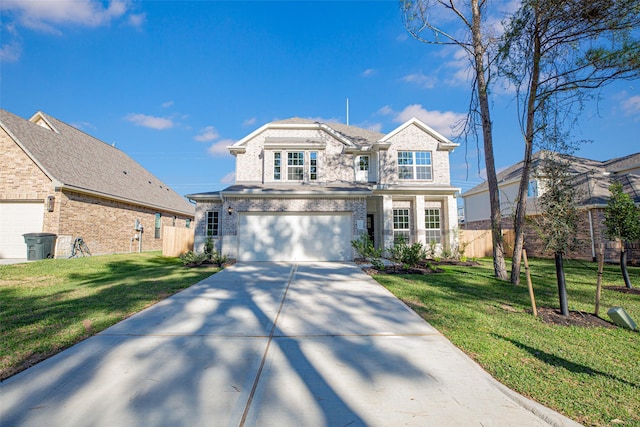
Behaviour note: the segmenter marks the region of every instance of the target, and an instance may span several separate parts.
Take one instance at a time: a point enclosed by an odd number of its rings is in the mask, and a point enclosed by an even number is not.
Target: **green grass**
[[[444,266],[445,273],[431,275],[375,276],[377,280],[404,301],[503,384],[587,426],[640,426],[640,333],[618,328],[560,326],[547,324],[532,316],[526,281],[517,287],[493,278],[491,260],[482,260],[479,267]],[[567,283],[569,308],[587,313],[594,313],[597,272],[596,264],[572,261],[565,264]],[[553,260],[531,260],[530,267],[538,307],[559,307]],[[622,306],[636,322],[640,322],[640,296],[603,289],[599,317],[609,320],[606,311],[612,306]],[[602,284],[623,286],[619,266],[605,266]],[[640,288],[640,268],[629,268],[632,283]]]
[[[179,259],[163,257],[157,252],[68,259],[50,259],[15,265],[0,265],[0,372],[0,379],[4,379],[54,354],[207,277],[220,270],[214,267],[184,268]]]

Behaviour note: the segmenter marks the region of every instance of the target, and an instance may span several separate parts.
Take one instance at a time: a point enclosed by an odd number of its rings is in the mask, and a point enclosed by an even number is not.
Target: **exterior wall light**
[[[234,211],[233,207],[229,206],[227,211],[229,215],[232,215]]]
[[[54,196],[50,196],[52,195],[48,196],[47,195],[46,204],[46,210],[49,212],[53,212],[54,210],[54,200],[55,200]]]

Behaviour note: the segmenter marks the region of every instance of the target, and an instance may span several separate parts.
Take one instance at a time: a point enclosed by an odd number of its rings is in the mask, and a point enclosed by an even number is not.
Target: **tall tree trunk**
[[[569,316],[566,287],[564,270],[563,265],[563,256],[561,252],[555,252],[555,259],[556,275],[557,279],[559,300],[561,312],[562,316]]]
[[[628,273],[627,266],[627,252],[625,249],[624,242],[621,241],[620,264],[622,274],[625,284],[625,286],[629,289],[633,288],[632,287]]]
[[[488,84],[485,74],[484,57],[485,49],[483,43],[481,31],[481,14],[479,0],[471,0],[473,20],[472,27],[472,33],[474,49],[474,62],[477,79],[477,88],[482,124],[484,152],[488,185],[489,189],[491,226],[493,247],[494,274],[498,279],[507,280],[507,274],[504,253],[504,244],[502,235],[499,191],[495,169],[495,162],[493,153],[492,132],[492,124],[490,114],[488,91]]]
[[[518,196],[516,203],[516,210],[514,220],[514,246],[512,260],[511,283],[515,285],[519,284],[520,279],[522,252],[524,241],[524,231],[526,215],[526,209],[530,171],[532,161],[533,143],[535,124],[535,117],[536,101],[540,76],[541,44],[538,29],[538,25],[536,25],[536,31],[534,35],[534,44],[533,49],[531,78],[528,91],[528,95],[526,109],[525,148],[524,152],[522,173],[519,185]],[[538,16],[537,5],[536,7],[536,20]]]

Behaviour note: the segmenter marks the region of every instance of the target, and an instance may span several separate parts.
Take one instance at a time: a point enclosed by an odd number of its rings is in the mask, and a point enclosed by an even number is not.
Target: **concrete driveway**
[[[0,426],[493,426],[540,426],[577,424],[501,386],[428,324],[352,263],[316,263],[302,264],[248,263],[235,265],[61,353],[0,384]]]

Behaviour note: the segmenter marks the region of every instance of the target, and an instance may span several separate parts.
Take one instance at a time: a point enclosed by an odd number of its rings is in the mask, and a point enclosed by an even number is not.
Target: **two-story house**
[[[329,261],[352,260],[355,256],[350,242],[367,232],[377,247],[391,248],[400,234],[409,241],[427,244],[435,240],[440,247],[451,244],[455,234],[450,231],[457,223],[456,196],[460,190],[450,185],[449,153],[458,146],[417,119],[411,119],[386,135],[353,126],[294,118],[266,124],[227,148],[236,158],[236,184],[220,191],[188,195],[196,204],[195,231],[195,248],[200,252],[207,237],[212,238],[217,250],[241,261]]]
[[[566,164],[567,171],[573,176],[580,215],[580,224],[574,235],[583,243],[574,251],[568,253],[568,257],[596,260],[598,246],[605,243],[605,260],[617,263],[619,253],[618,244],[606,238],[604,219],[606,206],[610,196],[609,187],[615,180],[623,185],[623,191],[631,196],[636,204],[640,204],[640,152],[625,156],[601,161],[566,155],[560,156]],[[465,222],[463,227],[468,230],[490,230],[490,211],[488,185],[484,182],[463,193]],[[523,162],[519,162],[502,171],[497,175],[499,187],[503,230],[513,229],[513,214],[515,210]],[[533,156],[528,187],[526,213],[529,218],[539,215],[538,197],[546,191],[546,178],[544,174],[544,162],[552,153],[545,151],[537,151]],[[542,241],[536,228],[527,224],[525,228],[525,247],[530,256],[542,257],[553,255],[544,251]],[[640,242],[626,244],[630,262],[640,262]]]

